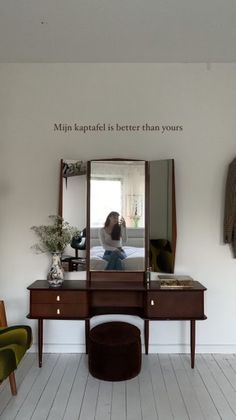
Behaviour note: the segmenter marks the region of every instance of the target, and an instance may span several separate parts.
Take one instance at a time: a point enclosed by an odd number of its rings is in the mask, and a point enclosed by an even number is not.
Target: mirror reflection
[[[61,167],[60,214],[72,225],[82,232],[79,237],[75,237],[63,256],[64,269],[71,271],[80,270],[86,270],[86,253],[91,254],[89,258],[89,269],[93,271],[113,269],[119,271],[146,271],[144,259],[145,251],[145,242],[148,246],[149,264],[155,272],[174,273],[176,236],[175,190],[174,179],[174,160],[148,161],[148,180],[145,180],[145,161],[108,160],[91,162],[91,173],[88,178],[87,169],[87,162],[72,160],[62,160]],[[120,233],[113,232],[114,236],[111,240],[115,241],[116,248],[122,248],[121,255],[108,265],[109,254],[104,256],[105,251],[112,251],[105,244],[104,238],[106,227],[109,235],[116,224],[120,230]],[[87,195],[88,179],[90,179],[90,193],[88,198],[90,219],[89,223],[90,241],[91,249],[87,249],[86,233],[87,219]],[[112,211],[116,212],[115,216],[116,220],[112,219],[109,215]],[[147,212],[146,218],[147,226],[145,226],[145,199]],[[148,188],[148,201],[145,197],[145,188]]]
[[[89,266],[91,271],[95,270],[144,271],[145,267],[145,162],[143,161],[117,161],[91,161],[90,186],[90,259]]]
[[[175,215],[174,172],[173,160],[162,160],[158,161],[149,161],[149,191],[150,195],[149,206],[149,237],[150,265],[153,271],[157,272],[172,273],[174,270],[175,248],[175,232],[176,228],[175,223]]]
[[[73,238],[71,244],[66,249],[62,260],[64,269],[70,271],[86,270],[86,207],[87,185],[87,162],[72,160],[63,160],[61,163],[61,177],[62,189],[61,193],[62,197],[62,212],[63,218],[73,226],[75,226],[81,233]]]

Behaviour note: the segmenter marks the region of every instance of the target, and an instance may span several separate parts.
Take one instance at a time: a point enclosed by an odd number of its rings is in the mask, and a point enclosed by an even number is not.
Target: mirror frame
[[[93,159],[88,162],[87,183],[87,230],[88,234],[87,243],[87,260],[88,258],[87,267],[87,275],[90,282],[99,280],[102,281],[112,280],[113,282],[118,281],[127,281],[131,280],[140,282],[145,280],[145,271],[148,266],[148,262],[149,258],[148,256],[149,250],[148,250],[147,219],[147,215],[148,193],[148,186],[147,182],[148,178],[148,162],[142,159],[110,158],[112,159]],[[144,162],[145,168],[145,202],[144,206],[145,210],[145,237],[144,241],[145,245],[144,270],[142,271],[122,271],[90,270],[90,199],[91,163],[94,162],[102,162],[100,161],[111,162]]]
[[[87,161],[87,186],[86,215],[87,219],[86,224],[87,235],[86,240],[87,245],[86,246],[87,251],[86,266],[87,279],[89,282],[99,280],[112,280],[113,282],[118,281],[127,281],[131,280],[136,282],[145,281],[145,271],[150,265],[150,243],[149,220],[149,213],[150,191],[149,192],[150,179],[149,162],[153,162],[140,159],[135,159],[113,158],[111,159],[94,159]],[[143,161],[145,164],[145,270],[143,271],[98,271],[90,271],[90,266],[89,262],[90,258],[90,190],[91,168],[91,161],[106,161],[110,162],[115,161]],[[175,168],[174,159],[161,159],[158,161],[169,160],[172,164],[172,242],[171,240],[173,259],[172,274],[174,272],[176,251],[177,233],[176,203],[175,180]],[[59,207],[58,212],[60,216],[62,216],[63,202],[63,162],[67,159],[61,159],[60,164],[59,202]]]

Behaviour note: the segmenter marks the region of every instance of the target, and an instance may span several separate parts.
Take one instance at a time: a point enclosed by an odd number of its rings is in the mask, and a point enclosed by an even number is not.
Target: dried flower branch
[[[71,241],[73,236],[79,234],[79,230],[73,227],[60,216],[56,215],[52,215],[48,217],[54,222],[50,225],[31,226],[31,229],[36,233],[39,238],[39,243],[32,246],[38,253],[44,253],[48,252],[51,253],[55,252],[62,253],[66,247]]]

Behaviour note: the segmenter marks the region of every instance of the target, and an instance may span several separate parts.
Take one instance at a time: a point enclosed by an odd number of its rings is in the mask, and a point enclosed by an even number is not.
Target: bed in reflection
[[[125,246],[123,248],[127,257],[122,261],[122,265],[124,270],[128,270],[135,271],[137,270],[144,271],[144,248]],[[103,260],[104,249],[100,246],[93,246],[90,251],[90,269],[93,270],[98,270],[98,271],[106,269],[107,261]]]
[[[145,264],[144,263],[145,259],[144,236],[144,228],[127,228],[128,240],[126,244],[122,247],[125,252],[127,257],[122,261],[123,269],[126,271],[144,271]],[[92,228],[90,232],[90,270],[94,270],[98,271],[106,269],[107,261],[103,260],[104,248],[100,245],[99,236],[99,228]]]

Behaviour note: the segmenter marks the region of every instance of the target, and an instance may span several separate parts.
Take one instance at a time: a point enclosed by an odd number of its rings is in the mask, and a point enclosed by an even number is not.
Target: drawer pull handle
[[[153,306],[155,305],[155,303],[153,299],[150,301],[150,305]]]
[[[60,309],[57,309],[57,315],[60,315]]]
[[[57,295],[56,300],[59,301],[60,301],[60,295]]]

